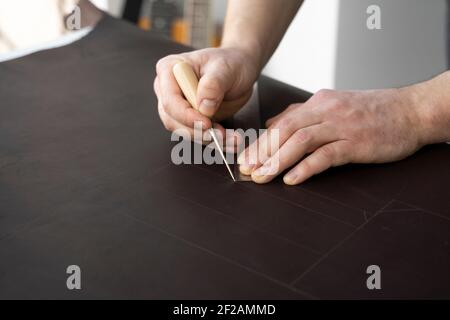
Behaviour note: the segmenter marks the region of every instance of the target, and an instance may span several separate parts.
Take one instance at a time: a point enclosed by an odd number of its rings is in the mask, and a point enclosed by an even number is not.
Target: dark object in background
[[[173,165],[170,154],[174,144],[159,120],[156,98],[152,89],[156,62],[165,55],[183,52],[190,49],[107,16],[84,38],[68,46],[40,52],[0,64],[0,298],[47,298],[234,299],[373,298],[450,298],[450,145],[429,146],[404,161],[381,165],[350,165],[329,170],[296,187],[286,187],[280,178],[265,186],[248,183],[233,183],[222,165]],[[262,118],[270,117],[292,103],[307,100],[308,93],[265,77],[258,80]],[[80,265],[82,291],[68,291],[66,267]],[[370,264],[381,267],[381,290],[369,290],[366,285]]]
[[[172,27],[174,21],[177,15],[177,8],[175,4],[164,0],[157,0],[152,2],[151,13],[151,17],[152,31],[160,35],[167,37],[171,37]]]
[[[133,23],[133,24],[137,24],[139,20],[142,6],[143,2],[143,0],[126,0],[126,1],[122,17],[123,17],[123,19]]]
[[[188,36],[189,39],[187,43],[191,46],[198,49],[207,47],[211,45],[211,43],[213,32],[212,28],[213,26],[211,19],[211,0],[186,0],[186,18],[188,22],[189,31]]]

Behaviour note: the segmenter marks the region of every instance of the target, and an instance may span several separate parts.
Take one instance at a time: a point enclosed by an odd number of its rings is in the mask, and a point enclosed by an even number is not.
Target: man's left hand
[[[408,157],[424,145],[421,139],[423,128],[416,107],[417,103],[411,88],[364,91],[345,91],[321,90],[304,104],[293,104],[280,114],[267,121],[268,130],[241,154],[238,160],[242,174],[250,175],[255,183],[268,183],[287,169],[291,168],[284,176],[284,182],[289,185],[297,185],[329,168],[350,163],[380,163],[396,161]]]

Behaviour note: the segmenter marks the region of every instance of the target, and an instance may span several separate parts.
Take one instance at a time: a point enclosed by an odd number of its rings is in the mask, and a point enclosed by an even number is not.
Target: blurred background
[[[447,69],[447,0],[306,0],[291,26],[277,51],[264,70],[264,74],[313,92],[322,88],[345,89],[365,89],[401,86],[427,79]],[[219,46],[228,0],[91,0],[96,6],[114,16],[130,21],[144,30],[158,33],[175,41],[199,48]],[[76,0],[0,0],[0,55],[54,41],[68,33],[61,17],[72,12]],[[366,26],[367,7],[374,4],[380,6],[382,30],[368,30]]]

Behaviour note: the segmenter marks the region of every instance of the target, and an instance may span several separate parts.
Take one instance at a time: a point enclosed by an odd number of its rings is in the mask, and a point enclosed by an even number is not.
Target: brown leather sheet
[[[296,187],[285,187],[280,179],[266,186],[232,182],[223,166],[190,165],[176,166],[170,162],[172,144],[157,115],[157,103],[152,87],[157,60],[165,55],[187,50],[181,46],[139,30],[124,22],[106,16],[92,33],[76,43],[0,64],[0,298],[193,298],[223,299],[384,298],[450,298],[450,145],[429,146],[405,161],[383,165],[351,165],[330,170]],[[292,102],[304,101],[310,94],[262,77],[259,86],[263,118],[275,114]],[[66,287],[66,267],[78,264],[82,271],[82,291],[69,291]],[[381,267],[381,290],[368,290],[366,269],[370,264]]]

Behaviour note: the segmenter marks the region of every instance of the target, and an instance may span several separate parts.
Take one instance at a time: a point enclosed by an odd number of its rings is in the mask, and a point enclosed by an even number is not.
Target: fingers
[[[240,172],[245,175],[251,175],[251,173],[254,169],[256,166],[258,161],[257,160],[259,153],[259,144],[257,139],[254,143],[253,143],[240,154],[237,160],[239,167]]]
[[[335,130],[327,124],[320,124],[298,130],[294,133],[272,157],[265,162],[263,166],[252,172],[252,180],[257,183],[268,183],[285,170],[296,163],[305,156],[305,154],[333,141],[337,140],[337,136]]]
[[[277,115],[273,117],[268,119],[265,124],[266,124],[266,128],[268,128],[281,118],[294,109],[299,107],[303,106],[304,103],[299,103],[295,104],[292,104],[285,109],[284,111]]]
[[[210,120],[192,108],[183,95],[173,74],[172,69],[175,64],[180,61],[180,57],[174,56],[169,56],[159,61],[157,65],[157,76],[155,80],[155,91],[166,113],[172,118],[178,122],[188,127],[194,127],[194,123],[197,121],[202,122],[205,129],[210,128],[212,124]]]
[[[194,129],[190,127],[185,126],[172,118],[166,113],[161,103],[162,102],[158,102],[158,112],[161,119],[165,128],[169,131],[174,132],[178,135],[183,137],[185,139],[194,140]]]
[[[209,132],[209,130],[202,130],[197,126],[195,129],[190,127],[185,126],[168,116],[165,112],[160,102],[158,105],[158,111],[165,128],[169,131],[174,133],[179,136],[183,137],[185,139],[206,145],[210,145],[215,148],[212,137]],[[227,130],[219,124],[215,123],[213,126],[217,137],[222,146],[224,151],[228,153],[235,153],[242,140],[242,138],[233,130]]]
[[[236,153],[239,151],[239,147],[242,145],[244,138],[238,131],[232,130],[225,130],[225,129],[222,131],[226,132],[225,139],[224,151],[228,153]]]
[[[270,157],[276,153],[279,149],[290,137],[295,132],[299,129],[319,124],[321,120],[318,114],[309,110],[309,109],[292,106],[290,111],[288,111],[271,125],[268,130],[265,131],[258,140],[254,142],[250,147],[241,154],[238,160],[241,172],[246,175],[250,175],[253,170],[267,161]]]
[[[284,182],[289,185],[296,185],[301,183],[313,176],[322,172],[330,168],[331,167],[343,165],[350,161],[350,147],[349,142],[342,140],[322,146],[302,161],[284,176]]]
[[[170,131],[181,131],[184,137],[192,139],[195,135],[194,125],[198,122],[202,123],[203,132],[207,138],[211,138],[207,132],[217,120],[229,117],[241,107],[249,97],[251,93],[252,78],[243,68],[244,62],[242,57],[234,52],[221,49],[205,49],[189,53],[169,56],[160,60],[157,65],[157,74],[154,84],[154,89],[158,99],[158,112],[166,128]],[[200,79],[197,89],[198,110],[195,110],[185,98],[173,73],[173,67],[181,61],[185,61],[190,64]],[[238,135],[227,131],[221,126],[214,124],[214,128],[219,129],[225,139],[224,148],[228,152],[236,152],[243,138]],[[223,118],[214,118],[216,114]],[[225,94],[228,100],[224,102]]]
[[[231,89],[236,77],[222,60],[219,60],[210,64],[206,65],[198,85],[197,97],[200,113],[210,118],[213,117],[219,108],[224,98],[225,93]]]

